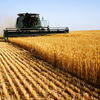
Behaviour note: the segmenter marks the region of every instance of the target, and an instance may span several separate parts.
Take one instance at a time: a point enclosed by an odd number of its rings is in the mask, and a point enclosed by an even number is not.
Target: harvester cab
[[[68,32],[67,33],[69,32],[69,28],[67,27],[63,28],[49,27],[49,22],[48,20],[44,20],[44,19],[43,17],[41,21],[39,15],[40,14],[28,13],[21,13],[17,15],[19,16],[18,17],[16,21],[16,28],[6,28],[4,31],[4,37],[6,42],[9,36],[10,37],[16,37],[31,36],[36,36],[50,34],[64,33]]]
[[[45,23],[45,27],[49,26],[49,24],[47,22],[49,21],[45,20],[40,20],[39,14],[31,14],[25,13],[27,14],[22,13],[24,14],[18,14],[19,18],[18,16],[16,23],[16,28],[21,28],[19,29],[24,28],[36,28],[34,29],[39,28],[44,28],[44,26],[40,25],[43,24],[41,22]]]

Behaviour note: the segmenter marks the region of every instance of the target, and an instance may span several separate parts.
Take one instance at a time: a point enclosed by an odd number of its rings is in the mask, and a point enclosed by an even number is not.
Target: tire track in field
[[[19,99],[26,100],[24,99],[31,100],[70,100],[85,99],[83,100],[91,99],[96,100],[100,99],[100,88],[98,88],[89,84],[88,84],[81,80],[76,77],[74,77],[68,73],[66,73],[60,69],[56,68],[55,70],[53,67],[53,66],[37,58],[32,56],[29,52],[24,49],[18,47],[9,43],[1,42],[0,43],[0,74],[1,78],[0,82],[1,90],[1,99],[8,99],[21,100]]]

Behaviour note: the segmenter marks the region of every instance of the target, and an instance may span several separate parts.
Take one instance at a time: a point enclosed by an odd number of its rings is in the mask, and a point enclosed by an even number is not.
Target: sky
[[[32,13],[36,13],[40,14],[40,18],[44,17],[45,20],[49,20],[50,26],[51,27],[68,27],[70,31],[85,30],[100,30],[100,0],[1,0],[0,5],[0,33],[1,37],[3,34],[3,30],[7,28],[14,28],[16,23],[17,14],[20,13],[27,13],[25,12]]]

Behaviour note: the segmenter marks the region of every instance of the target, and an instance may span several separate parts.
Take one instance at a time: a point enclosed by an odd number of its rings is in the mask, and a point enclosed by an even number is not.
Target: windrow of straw
[[[8,38],[8,41],[12,43],[22,47],[30,51],[31,51],[32,54],[50,63],[55,67],[59,67],[68,72],[79,77],[84,80],[100,86],[100,31],[75,31],[73,32],[69,32],[71,33],[64,35],[66,34],[52,35],[47,36],[31,37],[24,37],[12,38]]]

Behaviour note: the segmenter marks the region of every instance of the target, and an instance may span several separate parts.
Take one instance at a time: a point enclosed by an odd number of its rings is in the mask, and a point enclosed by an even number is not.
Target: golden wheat
[[[29,50],[36,56],[42,59],[47,61],[55,66],[57,66],[79,77],[86,80],[87,81],[91,82],[91,83],[99,85],[100,81],[100,31],[96,30],[98,31],[84,31],[70,32],[70,34],[62,34],[45,36],[33,37],[29,37],[9,38],[8,41],[18,45],[25,48]]]

